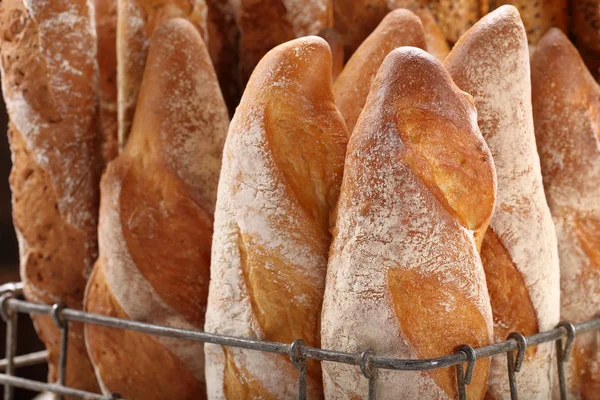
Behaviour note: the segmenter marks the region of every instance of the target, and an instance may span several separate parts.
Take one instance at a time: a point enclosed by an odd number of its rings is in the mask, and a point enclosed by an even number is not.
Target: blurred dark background
[[[4,101],[0,99],[0,144],[0,284],[8,282],[14,282],[19,280],[18,258],[18,247],[11,217],[11,201],[10,190],[8,181],[11,167],[11,159],[6,130],[8,124]],[[44,349],[37,337],[30,319],[25,315],[20,315],[18,329],[18,345],[17,354],[24,354]],[[39,380],[45,380],[47,372],[46,365],[41,365],[16,370],[19,376]],[[5,357],[5,324],[0,320],[0,359]],[[35,397],[37,393],[16,389],[15,394],[15,400],[28,400]],[[0,387],[1,394],[4,388]]]

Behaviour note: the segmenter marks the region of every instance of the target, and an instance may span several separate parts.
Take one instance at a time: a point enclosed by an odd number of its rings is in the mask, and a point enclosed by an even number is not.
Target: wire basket
[[[41,392],[51,392],[57,394],[61,400],[64,396],[86,399],[113,400],[122,398],[117,394],[105,395],[78,390],[64,385],[69,322],[77,322],[135,331],[148,334],[221,345],[279,354],[287,354],[299,373],[299,399],[306,399],[307,359],[358,365],[365,379],[369,381],[369,399],[376,399],[377,369],[404,371],[422,371],[456,366],[458,393],[461,400],[466,399],[466,386],[470,383],[476,360],[507,352],[507,372],[509,376],[511,399],[518,399],[517,375],[525,355],[525,348],[548,342],[556,341],[557,366],[561,400],[567,399],[567,395],[564,368],[569,358],[576,335],[600,329],[600,318],[574,325],[568,322],[560,322],[555,329],[528,336],[517,333],[510,334],[506,341],[478,348],[465,345],[459,346],[456,353],[433,359],[400,359],[379,357],[368,349],[361,353],[345,353],[306,346],[300,338],[292,344],[255,340],[163,326],[104,316],[67,308],[60,304],[50,305],[33,303],[21,300],[23,283],[11,283],[0,286],[0,315],[6,324],[6,358],[0,361],[0,382],[4,387],[4,400],[12,400],[15,387]],[[51,316],[61,332],[61,348],[58,371],[58,382],[48,383],[18,377],[15,373],[16,368],[45,362],[47,352],[43,351],[20,356],[16,356],[17,332],[18,314],[34,314]]]

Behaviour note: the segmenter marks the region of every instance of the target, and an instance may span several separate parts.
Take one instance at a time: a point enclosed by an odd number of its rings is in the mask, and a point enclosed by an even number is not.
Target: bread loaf
[[[582,56],[588,67],[597,80],[600,76],[600,3],[596,0],[569,0],[572,21],[570,25],[574,35],[576,44]]]
[[[102,129],[102,152],[104,163],[106,164],[118,155],[118,128],[117,105],[117,72],[116,49],[117,11],[117,0],[94,0],[95,10],[95,18],[97,33],[98,60],[100,79],[100,114]]]
[[[477,249],[478,242],[485,232],[493,211],[496,186],[494,167],[491,155],[477,127],[476,113],[472,98],[457,88],[447,72],[434,57],[419,49],[405,47],[392,51],[385,59],[372,86],[368,99],[349,142],[328,268],[321,323],[322,348],[357,353],[370,349],[378,356],[414,359],[444,356],[455,351],[459,345],[484,346],[492,341],[493,328],[492,315],[483,269]],[[420,398],[457,399],[456,374],[454,367],[427,372],[378,370],[375,393],[382,398],[416,399]],[[329,399],[366,398],[368,384],[357,366],[322,362],[325,396]],[[477,360],[472,381],[467,388],[467,399],[482,399],[485,393],[490,359]]]
[[[561,319],[574,323],[583,322],[598,316],[600,308],[600,212],[600,146],[600,88],[588,71],[574,47],[559,29],[551,29],[539,43],[531,61],[533,111],[536,136],[546,194],[556,228],[561,269]],[[575,342],[570,362],[571,369],[568,378],[570,389],[569,398],[596,399],[600,390],[600,337],[597,333],[579,335]]]
[[[446,60],[445,65],[458,87],[474,96],[478,119],[478,124],[494,158],[498,181],[497,204],[490,226],[484,238],[481,253],[494,319],[495,342],[503,342],[512,331],[528,335],[553,329],[560,320],[560,277],[555,229],[545,196],[535,138],[531,105],[531,86],[527,37],[517,9],[511,6],[502,6],[484,17],[461,37]],[[553,342],[529,348],[518,376],[519,395],[527,399],[550,399],[552,389],[551,382]],[[493,357],[487,399],[510,399],[506,354]]]
[[[331,78],[331,54],[326,41],[317,37],[306,37],[282,44],[269,52],[255,69],[231,124],[225,147],[216,210],[209,296],[205,328],[208,332],[289,343],[301,338],[310,346],[319,346],[319,321],[330,242],[329,215],[338,198],[348,134],[342,117],[334,103]],[[298,396],[298,373],[287,356],[207,344],[205,348],[207,368],[207,386],[210,399],[292,399]],[[308,362],[308,399],[323,398],[319,362]]]
[[[352,132],[366,101],[371,85],[384,58],[395,48],[403,46],[411,46],[426,49],[426,44],[422,24],[418,17],[408,10],[398,9],[389,13],[372,33],[361,45],[347,63],[334,86],[336,103],[346,122],[349,132]]]
[[[503,5],[513,5],[518,9],[526,30],[528,39],[533,49],[535,45],[551,27],[557,27],[567,32],[568,7],[567,0],[538,0],[534,1],[528,0],[489,0],[491,11]]]
[[[307,0],[303,1],[291,0],[237,0],[232,2],[238,28],[240,33],[238,54],[240,79],[243,85],[247,83],[253,70],[264,55],[275,46],[298,37],[310,35],[316,35],[325,28],[332,26],[332,0]]]
[[[123,149],[127,140],[133,119],[144,69],[146,62],[148,48],[152,34],[157,27],[169,18],[182,17],[188,19],[194,24],[206,42],[208,39],[206,22],[207,18],[207,8],[204,0],[118,0],[117,52],[118,72],[118,132],[119,150]]]
[[[25,285],[25,296],[30,301],[49,304],[60,302],[71,308],[81,309],[85,284],[97,255],[98,182],[101,165],[99,144],[98,93],[98,68],[96,58],[96,38],[91,3],[85,0],[34,1],[30,0],[5,0],[0,3],[0,39],[3,94],[10,120],[8,132],[13,164],[10,180],[13,204],[13,219],[19,242],[21,277]],[[71,322],[67,358],[66,385],[90,391],[98,391],[91,365],[86,354],[83,338],[83,325]],[[60,332],[50,317],[34,315],[33,319],[38,334],[48,349],[49,381],[56,382],[60,347]]]
[[[131,136],[123,152],[108,167],[102,179],[99,236],[100,254],[86,292],[86,311],[95,313],[181,328],[199,330],[203,329],[208,287],[213,217],[222,151],[228,124],[227,111],[207,49],[193,24],[183,19],[176,18],[168,21],[158,28],[152,38]],[[204,373],[203,345],[198,342],[189,342],[87,324],[85,331],[87,347],[104,392],[117,392],[128,400],[177,399],[201,399],[206,397]]]

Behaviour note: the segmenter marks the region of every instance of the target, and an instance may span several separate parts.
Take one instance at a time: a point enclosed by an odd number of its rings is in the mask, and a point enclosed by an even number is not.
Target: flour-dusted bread
[[[403,9],[398,9],[389,13],[372,33],[360,46],[350,59],[342,71],[334,86],[335,97],[337,106],[344,117],[349,131],[351,133],[365,104],[369,91],[381,64],[386,56],[397,47],[410,46],[426,49],[425,37],[420,19],[410,11]]]
[[[130,138],[124,151],[110,163],[102,179],[99,233],[99,258],[87,288],[85,304],[88,312],[182,328],[199,330],[203,328],[207,297],[214,208],[223,147],[228,125],[227,111],[207,49],[195,27],[188,21],[179,18],[170,20],[157,29],[151,41],[146,69]],[[103,390],[118,393],[129,400],[176,399],[201,399],[206,397],[205,389],[203,347],[202,343],[155,337],[130,331],[87,325],[85,330],[87,347]]]
[[[535,138],[531,102],[531,85],[527,36],[517,9],[511,6],[502,6],[484,17],[461,37],[444,63],[456,84],[474,97],[479,126],[494,159],[498,181],[497,202],[494,215],[484,239],[481,252],[494,318],[494,334],[496,342],[504,341],[512,331],[528,335],[553,329],[560,320],[560,273],[555,229],[545,196]],[[552,387],[553,342],[528,349],[522,368],[518,375],[519,395],[527,399],[550,399]],[[510,399],[506,354],[493,357],[488,393],[489,399]]]
[[[95,16],[97,35],[98,60],[100,80],[100,114],[102,129],[102,154],[105,165],[118,155],[118,127],[117,104],[117,72],[116,49],[117,14],[117,0],[94,0]]]
[[[208,332],[289,343],[301,338],[310,346],[319,347],[320,314],[330,242],[330,212],[338,198],[348,134],[343,119],[334,102],[331,78],[331,54],[326,41],[317,37],[306,37],[282,44],[269,52],[255,69],[231,124],[225,147],[216,210],[209,297],[205,328]],[[298,372],[286,356],[208,344],[205,348],[208,392],[210,399],[295,399],[298,395]],[[319,362],[308,362],[308,399],[323,398]]]
[[[514,5],[518,10],[523,21],[532,52],[535,46],[548,30],[553,27],[559,28],[566,32],[569,13],[568,10],[568,0],[489,0],[490,11],[502,6],[503,5]]]
[[[392,51],[385,59],[374,82],[366,104],[349,142],[328,268],[321,323],[321,343],[323,348],[356,353],[371,349],[378,356],[415,359],[445,356],[462,344],[478,347],[491,343],[493,332],[492,313],[483,270],[477,247],[487,228],[494,206],[496,183],[492,157],[478,129],[476,113],[472,98],[457,87],[441,64],[432,56],[417,48],[405,47]],[[423,398],[453,399],[457,397],[456,372],[453,367],[429,372],[377,371],[376,392],[382,398],[412,399]],[[326,399],[366,399],[368,385],[357,366],[323,362],[323,376]],[[472,383],[467,388],[469,399],[482,399],[485,393],[490,360],[483,359],[476,362]]]
[[[13,204],[13,218],[19,242],[21,277],[25,285],[25,295],[28,300],[48,304],[61,302],[72,308],[81,309],[85,284],[97,255],[98,182],[101,165],[99,144],[98,69],[96,58],[96,39],[91,3],[85,0],[36,1],[32,0],[5,0],[0,3],[0,40],[3,95],[10,121],[8,132],[13,164],[10,180]],[[98,391],[93,371],[85,350],[82,324],[70,323],[66,385],[90,391]],[[56,382],[60,348],[60,332],[50,317],[32,316],[38,333],[49,352],[49,381]]]
[[[206,42],[208,42],[207,23],[207,9],[205,0],[118,0],[117,46],[118,104],[118,143],[120,151],[124,148],[131,129],[148,52],[151,37],[156,28],[169,19],[179,17],[186,18],[194,24]]]
[[[598,316],[600,308],[600,172],[600,88],[584,65],[575,48],[559,29],[551,29],[539,43],[531,61],[533,107],[535,130],[546,194],[556,228],[561,270],[561,319],[574,323],[583,322]],[[570,398],[595,399],[600,391],[600,336],[596,333],[581,335],[577,337],[570,362],[571,369],[569,374]]]
[[[238,54],[240,79],[243,86],[247,83],[254,69],[265,54],[274,47],[295,38],[311,35],[316,35],[324,29],[332,25],[332,0],[231,0],[239,32],[239,47]]]

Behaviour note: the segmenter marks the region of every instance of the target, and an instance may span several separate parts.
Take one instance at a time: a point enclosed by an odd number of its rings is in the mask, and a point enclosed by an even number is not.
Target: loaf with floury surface
[[[335,106],[331,78],[331,55],[327,41],[317,37],[305,37],[288,42],[273,49],[260,62],[251,78],[231,124],[225,147],[216,210],[209,296],[205,328],[207,332],[288,343],[302,338],[308,346],[319,347],[319,322],[330,241],[330,213],[338,198],[348,133],[341,115]],[[298,373],[288,356],[208,344],[205,348],[208,395],[210,399],[295,399],[298,395]],[[318,361],[308,361],[308,399],[322,399],[321,373]]]
[[[228,114],[207,49],[195,27],[188,20],[176,18],[166,22],[157,29],[152,39],[131,136],[124,151],[108,165],[102,180],[99,231],[99,258],[86,289],[85,308],[89,312],[180,328],[198,330],[203,329],[208,287],[213,218],[222,152],[228,126]],[[201,399],[206,397],[202,343],[185,341],[87,324],[85,331],[87,348],[104,392],[116,392],[128,400]]]
[[[531,61],[532,97],[535,131],[546,195],[555,224],[557,234],[561,273],[561,319],[573,323],[580,323],[599,316],[600,303],[600,184],[600,88],[586,68],[576,49],[559,29],[551,29],[538,44]],[[600,336],[596,333],[580,334],[575,341],[567,372],[570,399],[596,399],[600,390]]]
[[[345,66],[334,85],[334,92],[337,106],[345,119],[348,130],[352,132],[366,101],[369,91],[381,64],[386,56],[397,47],[410,46],[426,49],[426,43],[422,25],[420,19],[410,11],[403,9],[398,9],[389,13],[381,22],[375,30],[359,47]]]
[[[555,229],[545,196],[535,138],[531,101],[531,84],[527,36],[517,9],[512,6],[502,6],[484,17],[461,37],[444,63],[457,86],[474,96],[480,130],[493,156],[497,173],[498,187],[496,209],[480,250],[493,312],[495,342],[503,342],[512,331],[530,335],[553,329],[560,320],[560,273]],[[553,343],[545,343],[528,349],[518,377],[519,394],[528,399],[549,399],[552,392]],[[510,399],[506,354],[493,356],[487,397],[491,399]]]
[[[135,111],[148,53],[148,48],[153,32],[164,22],[169,19],[179,17],[187,19],[193,23],[207,43],[208,42],[207,17],[207,9],[205,0],[118,0],[117,46],[118,104],[118,143],[119,151],[123,150],[129,135]]]
[[[478,249],[492,215],[495,200],[496,180],[492,158],[477,125],[477,117],[473,99],[457,87],[446,70],[433,56],[418,48],[405,47],[392,51],[385,59],[372,86],[367,102],[349,141],[328,267],[321,323],[321,346],[327,349],[355,353],[371,349],[378,356],[410,359],[440,357],[454,352],[462,343],[477,347],[491,344],[493,334],[492,311]],[[420,398],[457,399],[456,372],[454,367],[430,371],[377,371],[376,394],[382,398],[416,399]],[[322,362],[325,397],[329,399],[367,398],[368,384],[358,366]],[[476,363],[472,381],[467,388],[467,398],[482,399],[485,393],[490,361],[483,358]]]
[[[48,304],[63,303],[70,308],[81,310],[85,285],[97,255],[98,184],[101,166],[99,143],[98,72],[93,11],[90,1],[78,0],[35,1],[31,0],[5,0],[0,3],[0,41],[3,96],[10,121],[8,132],[13,164],[10,180],[13,206],[13,219],[19,243],[21,276],[27,301]],[[93,371],[85,350],[82,324],[72,322],[69,331],[65,385],[93,392],[98,390]],[[32,315],[37,332],[48,350],[49,382],[56,382],[61,343],[61,332],[49,316]]]

